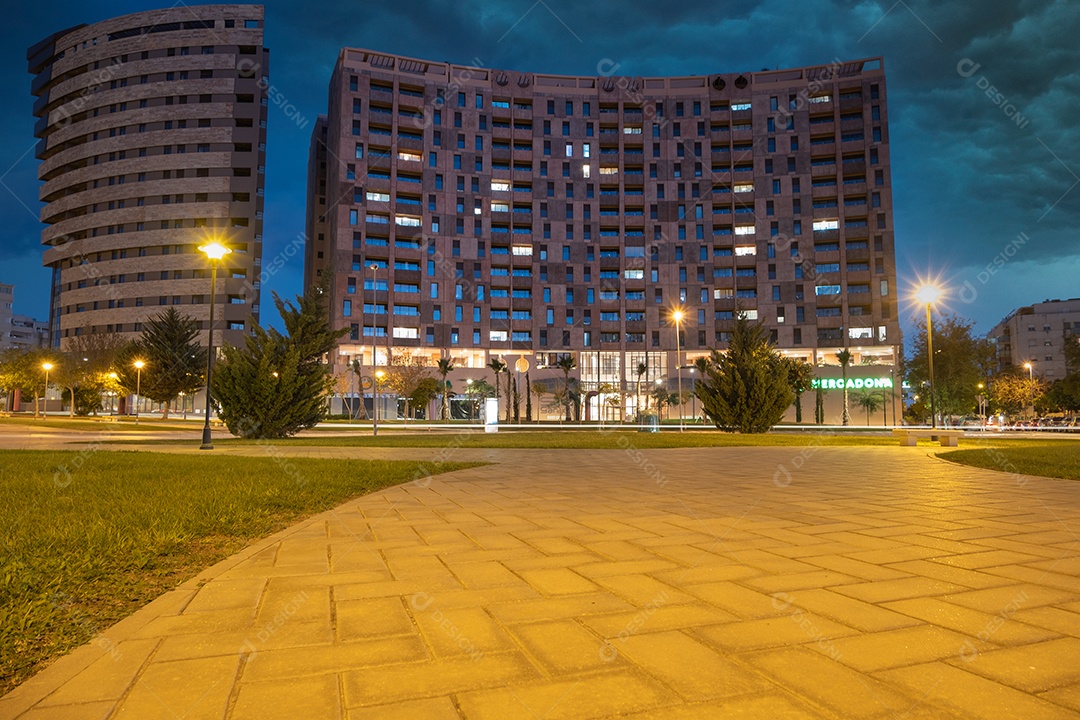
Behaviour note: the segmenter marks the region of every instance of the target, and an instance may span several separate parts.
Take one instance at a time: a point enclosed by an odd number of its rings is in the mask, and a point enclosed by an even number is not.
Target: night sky
[[[922,0],[767,0],[763,2],[621,0],[410,0],[406,2],[272,2],[266,3],[266,44],[271,50],[271,84],[299,112],[299,122],[271,104],[269,122],[264,261],[268,261],[304,230],[306,150],[315,117],[326,109],[327,84],[340,47],[349,46],[459,63],[555,74],[651,76],[746,72],[884,55],[888,83],[897,261],[902,291],[925,275],[940,277],[951,289],[946,305],[985,331],[1014,308],[1046,299],[1080,297],[1080,9],[1074,0],[977,0],[973,2]],[[49,273],[41,267],[39,208],[29,76],[24,59],[27,46],[59,29],[162,6],[149,0],[94,3],[54,0],[20,4],[0,29],[0,221],[0,281],[16,283],[16,313],[47,317]],[[289,296],[301,290],[302,258],[296,254],[296,265],[276,275],[266,288]],[[914,307],[903,316],[906,325],[917,312]]]

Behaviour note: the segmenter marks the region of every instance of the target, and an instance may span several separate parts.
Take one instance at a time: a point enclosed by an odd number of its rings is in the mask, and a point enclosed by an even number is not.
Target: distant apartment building
[[[14,285],[0,283],[0,350],[15,348],[27,349],[48,346],[49,336],[47,323],[28,316],[14,314]]]
[[[31,47],[27,54],[33,94],[43,224],[44,265],[52,270],[50,325],[53,346],[64,348],[72,337],[92,333],[137,334],[145,321],[171,305],[197,320],[205,331],[209,322],[210,276],[208,261],[196,248],[212,237],[226,241],[234,252],[225,259],[218,277],[215,341],[241,342],[252,318],[259,319],[262,230],[269,52],[263,45],[263,9],[262,5],[188,5],[143,12],[59,31]]]
[[[388,354],[415,353],[455,359],[459,378],[476,376],[491,358],[529,361],[534,378],[562,377],[552,366],[562,357],[573,356],[589,403],[584,415],[597,418],[605,386],[636,397],[641,382],[676,384],[679,364],[688,387],[692,359],[727,345],[738,312],[763,322],[780,350],[818,365],[837,365],[836,352],[849,347],[864,375],[890,379],[900,354],[885,75],[881,58],[785,70],[678,77],[575,77],[473,67],[346,48],[341,51],[331,79],[327,114],[315,124],[309,157],[306,285],[327,279],[334,323],[350,329],[339,345],[336,363],[383,364]]]
[[[1067,373],[1064,348],[1066,342],[1080,342],[1080,298],[1065,300],[1050,300],[1017,309],[992,328],[987,337],[996,346],[999,368],[1022,367],[1028,362],[1032,365],[1034,375],[1049,381],[1063,379]]]

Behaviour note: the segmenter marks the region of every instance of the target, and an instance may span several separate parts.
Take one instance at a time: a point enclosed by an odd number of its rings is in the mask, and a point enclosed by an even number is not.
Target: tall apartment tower
[[[240,343],[252,319],[258,320],[267,106],[263,90],[268,87],[269,51],[263,47],[263,9],[262,5],[186,5],[132,14],[58,32],[31,47],[26,55],[32,82],[42,207],[44,265],[52,269],[50,321],[53,346],[64,348],[74,336],[93,333],[137,334],[145,321],[172,305],[207,328],[210,314],[210,276],[208,259],[196,248],[213,237],[232,247],[218,274],[215,342]]]
[[[482,369],[491,357],[524,358],[543,371],[567,353],[574,357],[591,403],[608,383],[632,394],[638,381],[674,383],[678,365],[689,383],[692,359],[727,345],[737,312],[763,322],[781,350],[820,366],[837,364],[836,352],[848,347],[868,374],[888,378],[900,354],[885,75],[881,58],[786,70],[679,77],[571,77],[463,66],[346,48],[341,51],[330,83],[328,112],[313,133],[309,166],[307,282],[329,273],[334,323],[352,331],[340,342],[338,362],[384,363],[388,354],[406,352],[453,358],[461,370]]]

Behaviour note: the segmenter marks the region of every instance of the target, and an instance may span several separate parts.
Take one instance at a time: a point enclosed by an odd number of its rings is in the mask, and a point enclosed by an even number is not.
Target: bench
[[[927,437],[934,441],[939,441],[942,447],[957,447],[959,438],[964,434],[964,430],[953,430],[922,428],[894,428],[892,431],[894,435],[899,437],[901,446],[916,446],[918,437]]]

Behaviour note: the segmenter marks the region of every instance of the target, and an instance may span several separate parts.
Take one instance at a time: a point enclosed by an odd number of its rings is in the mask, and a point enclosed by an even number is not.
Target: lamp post
[[[682,387],[681,378],[681,322],[684,316],[683,312],[680,308],[672,312],[672,318],[675,322],[676,326],[676,337],[677,351],[676,362],[679,415],[679,426],[680,432],[684,432],[683,407]]]
[[[386,374],[381,369],[374,372],[373,391],[373,411],[372,415],[373,419],[373,437],[377,436],[378,432],[378,404],[379,396],[378,385],[384,376]]]
[[[932,318],[931,313],[933,304],[940,298],[942,291],[936,286],[929,283],[920,287],[916,293],[916,298],[926,305],[927,347],[930,390],[931,428],[936,430],[936,413],[934,379],[932,328]]]
[[[137,371],[137,385],[135,405],[135,424],[138,425],[139,421],[139,398],[141,391],[141,371],[145,364],[143,360],[135,360],[133,364]]]
[[[520,383],[521,373],[528,372],[530,368],[530,363],[523,354],[515,363],[515,368],[517,372],[517,388],[514,389],[519,391]],[[515,392],[515,399],[519,396],[520,392]],[[518,413],[518,423],[520,426],[520,413]],[[519,405],[515,405],[515,407],[520,407]]]
[[[44,404],[44,409],[42,413],[43,420],[47,415],[47,394],[49,382],[48,377],[49,377],[49,373],[54,366],[51,362],[43,362],[42,367],[45,372],[45,383],[43,396]],[[37,405],[35,405],[35,416],[37,413]],[[74,403],[74,398],[71,399]]]
[[[473,383],[473,379],[469,377],[466,381],[467,389],[466,394],[469,398],[468,406],[469,410],[469,418],[470,422],[473,418],[473,401],[471,393],[471,387]]]
[[[199,246],[199,250],[206,254],[211,264],[211,287],[208,335],[208,350],[206,380],[206,399],[204,425],[200,449],[205,450],[213,449],[210,421],[211,405],[211,384],[214,354],[213,330],[214,322],[214,312],[216,301],[216,278],[218,262],[226,255],[233,251],[215,240],[205,245]]]
[[[115,387],[118,381],[118,373],[114,372],[109,372],[108,377],[114,382],[114,389],[108,393],[112,396],[112,406],[110,410],[113,415],[117,414],[118,410],[117,405],[117,399],[118,393]]]
[[[689,371],[691,375],[691,388],[692,410],[693,421],[696,423],[697,419],[696,412],[696,383],[695,368],[691,367]]]
[[[1029,372],[1029,383],[1028,387],[1029,403],[1032,409],[1031,415],[1034,419],[1034,409],[1033,405],[1034,399],[1033,394],[1034,390],[1033,379],[1033,366],[1031,361],[1024,363],[1023,367]]]
[[[373,263],[367,267],[371,270],[372,284],[372,366],[373,378],[377,364],[377,337],[376,333],[377,313],[377,279],[376,272],[379,266]],[[373,436],[377,436],[377,425],[375,405],[377,393],[374,387],[375,383],[373,379],[373,410],[372,414],[373,422]],[[366,312],[361,316],[366,318]]]

